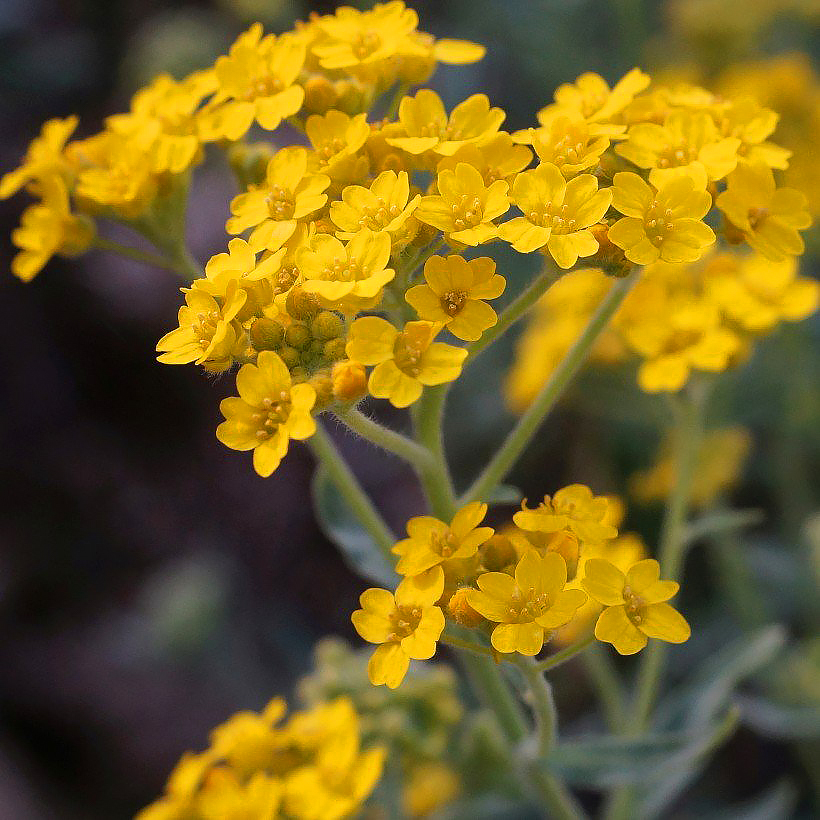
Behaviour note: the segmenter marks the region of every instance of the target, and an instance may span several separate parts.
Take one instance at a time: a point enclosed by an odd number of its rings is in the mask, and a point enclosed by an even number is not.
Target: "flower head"
[[[416,311],[421,319],[444,324],[456,337],[466,341],[478,340],[482,333],[497,322],[497,313],[483,300],[497,298],[504,290],[506,283],[503,277],[495,272],[496,266],[494,261],[487,257],[481,257],[468,261],[457,255],[442,257],[433,255],[426,263],[424,270],[425,285],[418,285],[410,288],[405,295],[406,300]]]
[[[396,569],[401,575],[412,576],[449,561],[472,557],[478,550],[495,532],[492,528],[478,526],[487,513],[487,505],[479,502],[471,502],[456,513],[449,525],[431,516],[420,516],[409,519],[407,525],[408,538],[398,542],[393,551],[400,556]]]
[[[441,329],[442,325],[423,321],[408,322],[401,332],[386,320],[378,317],[362,317],[354,321],[350,329],[346,350],[348,357],[367,365],[375,365],[368,381],[368,388],[371,395],[377,398],[387,398],[395,407],[406,407],[420,398],[424,386],[432,386],[455,380],[460,375],[463,362],[467,354],[465,349],[434,341],[435,337]]]
[[[629,172],[619,172],[613,178],[613,207],[624,215],[608,231],[609,240],[622,249],[629,260],[638,265],[646,265],[659,259],[670,262],[688,262],[697,260],[703,255],[705,248],[714,243],[715,235],[711,228],[701,221],[710,208],[712,198],[705,189],[699,186],[695,177],[688,174],[677,176],[655,188],[646,183],[639,175]]]
[[[502,180],[498,180],[487,186],[479,171],[466,163],[459,163],[453,171],[444,168],[437,176],[438,195],[424,196],[416,212],[417,219],[444,232],[450,240],[470,246],[478,245],[495,238],[499,230],[493,221],[509,209],[508,184]]]
[[[690,637],[691,631],[687,621],[667,601],[677,593],[679,586],[676,582],[660,580],[660,566],[654,559],[645,559],[635,564],[625,573],[608,561],[600,558],[592,558],[585,564],[585,574],[582,584],[585,591],[594,599],[606,607],[596,622],[595,635],[598,640],[611,643],[621,655],[635,654],[646,646],[648,638],[656,638],[673,643],[683,643]]]
[[[563,626],[573,618],[577,610],[586,600],[586,593],[577,589],[566,589],[567,571],[564,559],[555,552],[540,556],[536,550],[529,550],[516,565],[514,577],[502,572],[490,572],[479,575],[477,582],[479,589],[467,593],[470,606],[489,620],[498,624],[493,630],[491,637],[492,646],[499,652],[508,653],[517,652],[531,657],[541,651],[545,638],[545,633]]]
[[[316,400],[315,388],[305,383],[292,385],[290,372],[280,357],[272,351],[262,351],[258,356],[256,364],[245,364],[238,370],[236,381],[239,397],[225,398],[219,406],[226,420],[218,426],[216,436],[228,448],[241,451],[252,450],[254,468],[260,476],[267,477],[273,473],[287,452],[290,439],[304,440],[315,432],[315,423],[310,412]]]
[[[520,173],[513,184],[511,199],[524,214],[501,225],[499,233],[502,238],[510,242],[515,250],[524,253],[546,248],[559,266],[566,269],[572,267],[580,257],[590,256],[598,250],[599,245],[589,228],[601,220],[612,202],[611,189],[598,190],[597,178],[590,174],[582,174],[567,181],[559,168],[551,163],[542,163],[536,169]]]
[[[792,188],[777,188],[772,170],[763,163],[740,163],[727,180],[727,190],[717,196],[716,204],[733,226],[740,231],[748,244],[768,259],[777,262],[788,257],[803,254],[804,244],[799,232],[811,226],[811,217],[807,209],[807,200],[804,194]]]
[[[360,598],[361,608],[353,613],[351,619],[356,630],[363,639],[371,643],[379,644],[368,665],[369,679],[374,685],[385,684],[392,689],[396,688],[405,677],[411,659],[427,660],[435,654],[436,644],[445,626],[444,612],[436,604],[443,592],[444,576],[441,567],[435,567],[431,570],[416,577],[405,578],[398,586],[394,594],[384,589],[372,588],[365,591]]]

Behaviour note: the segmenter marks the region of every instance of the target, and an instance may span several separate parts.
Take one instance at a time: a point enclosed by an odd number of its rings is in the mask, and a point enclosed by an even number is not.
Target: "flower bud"
[[[276,350],[282,345],[285,334],[284,328],[280,323],[273,319],[263,317],[255,320],[250,327],[250,341],[252,346],[257,350]]]
[[[359,362],[348,360],[335,362],[331,372],[333,394],[336,399],[347,402],[356,400],[364,396],[366,392],[367,378],[365,367]]]
[[[330,109],[334,107],[338,99],[338,95],[333,83],[326,77],[322,75],[313,75],[305,82],[304,87],[305,94],[304,103],[305,110],[311,113],[323,114]]]
[[[322,370],[316,374],[311,378],[309,383],[313,386],[316,393],[316,403],[318,407],[326,406],[333,398],[333,381],[328,370]]]
[[[456,623],[462,626],[472,628],[479,626],[484,620],[483,616],[474,610],[468,603],[467,596],[470,588],[465,587],[461,587],[454,592],[447,605],[447,611]]]
[[[280,357],[288,368],[292,370],[300,364],[301,360],[299,351],[292,347],[288,346],[283,346],[278,352]]]
[[[516,563],[518,558],[515,548],[510,539],[506,536],[502,534],[495,534],[486,542],[480,547],[481,564],[488,571],[501,571],[505,568]]]
[[[307,325],[303,322],[299,321],[295,321],[287,327],[284,336],[286,344],[299,350],[304,350],[309,346],[313,339],[311,332]]]
[[[309,320],[320,311],[317,297],[313,294],[308,293],[300,286],[294,286],[290,291],[286,300],[286,308],[287,312],[292,318],[300,320]]]
[[[323,351],[325,358],[331,361],[336,361],[344,358],[346,354],[346,341],[343,336],[324,342]]]
[[[601,222],[591,226],[590,231],[599,244],[599,250],[589,260],[590,264],[600,266],[607,275],[622,278],[628,275],[634,269],[634,264],[627,259],[622,249],[612,243],[608,236],[609,225]]]
[[[310,326],[313,336],[318,339],[325,340],[333,339],[341,335],[344,329],[344,324],[341,318],[336,314],[330,311],[322,310],[313,320]]]

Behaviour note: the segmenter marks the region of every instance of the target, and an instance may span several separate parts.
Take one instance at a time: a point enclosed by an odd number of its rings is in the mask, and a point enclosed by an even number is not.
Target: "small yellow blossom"
[[[314,388],[305,383],[292,385],[288,368],[277,354],[271,351],[264,351],[259,354],[256,365],[250,363],[243,365],[237,373],[236,381],[239,397],[225,398],[219,406],[226,420],[217,427],[217,438],[229,448],[242,451],[253,450],[254,469],[262,477],[269,477],[278,466],[286,453],[290,439],[304,440],[315,432],[315,423],[310,412],[316,400]]]
[[[396,569],[401,575],[414,576],[450,560],[457,560],[471,557],[476,554],[478,548],[494,534],[493,528],[478,526],[487,514],[487,504],[472,501],[456,513],[449,525],[431,516],[418,516],[410,519],[407,524],[408,538],[398,542],[392,551],[400,556]]]
[[[492,222],[509,210],[508,183],[502,180],[495,181],[488,186],[477,169],[465,163],[459,163],[453,171],[444,168],[436,178],[439,195],[424,196],[416,212],[417,219],[444,232],[450,240],[469,246],[475,246],[489,241],[498,235],[498,227]]]
[[[639,265],[646,265],[659,259],[670,262],[688,262],[697,260],[702,256],[705,248],[714,243],[716,235],[702,220],[711,206],[711,197],[708,192],[699,187],[694,177],[686,175],[676,177],[654,189],[635,173],[619,172],[613,178],[613,207],[625,216],[608,230],[608,239],[622,249],[629,260]]]
[[[320,234],[314,237],[309,246],[299,252],[297,260],[305,292],[315,294],[323,306],[352,312],[375,305],[378,301],[383,289],[395,276],[395,271],[388,267],[391,250],[390,235],[383,231],[375,232],[367,228],[361,228],[345,245],[334,237],[326,234]]]
[[[564,176],[568,178],[598,165],[602,154],[610,146],[610,140],[600,127],[596,127],[576,116],[558,115],[547,125],[533,131],[531,135],[533,147],[542,162],[552,164],[558,167]]]
[[[716,115],[716,122],[722,134],[738,138],[741,142],[738,152],[739,160],[753,163],[760,162],[774,169],[785,170],[788,166],[792,151],[770,142],[766,139],[776,128],[779,118],[777,112],[762,106],[753,96],[741,96],[727,103]]]
[[[448,117],[441,98],[434,92],[428,89],[422,89],[413,97],[407,96],[402,99],[399,109],[399,120],[405,133],[401,136],[387,138],[389,144],[415,156],[430,151],[442,156],[453,156],[463,145],[479,143],[492,137],[498,130],[506,115],[500,108],[490,107],[489,99],[483,94],[475,94],[456,106]]]
[[[771,261],[781,261],[789,256],[800,255],[804,250],[804,242],[798,232],[811,226],[811,218],[807,208],[807,200],[804,194],[792,188],[777,188],[771,168],[761,163],[742,163],[728,178],[726,191],[718,195],[715,203],[733,226],[742,233],[748,244]]]
[[[547,121],[557,114],[579,115],[588,122],[601,122],[610,120],[623,110],[633,99],[635,95],[646,89],[650,82],[650,77],[637,68],[633,68],[611,89],[600,75],[590,72],[580,75],[574,84],[564,84],[558,87],[554,95],[555,103],[547,106],[538,112],[539,121]]]
[[[184,289],[186,304],[179,309],[178,316],[179,327],[166,334],[158,341],[156,349],[162,354],[157,358],[160,362],[170,364],[182,364],[193,363],[202,365],[211,372],[225,372],[233,363],[234,357],[242,352],[247,346],[246,332],[235,318],[246,301],[246,292],[237,286],[233,279],[225,289],[222,304],[218,303],[212,294],[198,288]]]
[[[669,114],[663,125],[652,123],[639,123],[630,127],[627,140],[616,145],[615,152],[640,168],[652,169],[651,181],[658,187],[681,173],[681,168],[696,173],[704,172],[710,181],[722,179],[736,167],[741,143],[737,137],[722,137],[711,116],[703,111],[676,110]]]
[[[687,622],[667,601],[677,593],[679,586],[675,581],[660,581],[660,566],[654,559],[645,559],[633,565],[625,574],[610,562],[599,558],[592,558],[586,564],[582,586],[591,597],[606,607],[596,622],[595,635],[600,641],[611,643],[621,655],[635,654],[646,646],[648,637],[674,643],[682,643],[689,639],[691,631]]]
[[[30,144],[20,167],[3,175],[0,179],[0,199],[6,199],[31,182],[44,179],[68,171],[69,166],[63,152],[66,142],[78,125],[78,119],[75,115],[65,118],[55,118],[44,123],[39,135]]]
[[[295,232],[297,221],[303,219],[323,207],[327,200],[325,192],[331,182],[327,176],[308,172],[308,152],[299,146],[281,149],[270,161],[267,168],[265,185],[239,195],[231,201],[231,217],[226,224],[226,232],[236,235],[253,228],[248,242],[255,252],[267,247],[275,250]]]
[[[55,254],[70,256],[79,255],[91,247],[95,234],[94,223],[86,217],[72,213],[68,193],[61,177],[55,175],[43,179],[39,184],[42,201],[25,209],[21,217],[20,226],[14,229],[11,235],[12,243],[20,250],[11,262],[11,272],[25,283],[33,279]]]
[[[423,321],[408,322],[401,332],[386,320],[378,317],[363,317],[355,320],[350,329],[346,350],[348,357],[367,365],[376,365],[368,380],[368,388],[371,395],[377,398],[387,398],[395,407],[406,407],[419,399],[424,386],[432,386],[455,380],[459,376],[467,353],[465,349],[434,341],[442,325]]]
[[[430,761],[414,766],[403,790],[402,803],[406,816],[414,818],[427,817],[448,804],[459,795],[461,788],[459,777],[451,767],[443,763]]]
[[[374,685],[385,684],[392,689],[397,688],[407,674],[410,659],[427,660],[435,654],[437,642],[444,628],[445,620],[443,612],[436,604],[444,590],[444,574],[439,566],[421,575],[404,579],[398,586],[394,594],[384,589],[370,588],[360,596],[361,609],[354,612],[351,619],[359,635],[370,643],[379,644],[368,665],[369,679]]]
[[[515,144],[511,136],[505,132],[499,132],[479,143],[470,143],[459,148],[453,155],[444,157],[437,165],[437,174],[446,169],[454,171],[457,165],[463,162],[477,169],[488,186],[499,179],[510,182],[514,176],[522,171],[529,165],[533,155],[525,145]]]
[[[264,129],[275,130],[282,120],[298,112],[304,99],[304,90],[295,83],[305,61],[305,44],[297,35],[287,34],[277,37],[270,35],[262,36],[262,24],[256,23],[237,38],[228,55],[218,58],[214,67],[218,91],[201,117],[201,131],[204,138],[212,140],[223,138],[234,141],[243,137],[255,121]]]
[[[598,181],[592,174],[582,174],[567,181],[559,168],[551,163],[541,163],[536,169],[520,173],[513,184],[511,200],[524,214],[505,223],[499,229],[500,236],[511,243],[515,250],[526,253],[546,247],[557,264],[564,269],[572,267],[580,257],[592,256],[598,249],[599,245],[589,228],[601,220],[612,202],[611,189],[598,190]]]
[[[406,292],[405,298],[423,320],[444,323],[450,332],[458,338],[467,341],[478,340],[485,330],[497,323],[497,314],[483,299],[495,299],[502,294],[506,284],[505,279],[495,272],[496,268],[495,262],[487,257],[479,257],[468,261],[458,255],[451,255],[446,258],[434,255],[425,263],[424,274],[426,284],[412,287]]]
[[[608,506],[608,498],[594,496],[589,488],[580,484],[572,484],[557,491],[552,497],[548,496],[534,509],[529,509],[525,506],[512,517],[516,526],[527,532],[552,533],[567,529],[574,533],[581,542],[595,544],[617,536],[617,529],[606,521]]]
[[[306,124],[306,133],[314,152],[311,158],[314,170],[326,175],[333,180],[346,180],[359,174],[359,159],[356,154],[366,143],[370,134],[370,129],[364,113],[351,117],[343,112],[331,109],[324,115],[315,114],[308,117]],[[365,172],[367,163],[366,158],[362,158]]]
[[[568,623],[586,600],[586,593],[577,589],[566,589],[567,571],[565,560],[555,552],[540,556],[536,550],[528,550],[516,565],[514,577],[502,572],[482,573],[477,580],[478,589],[468,593],[468,602],[478,612],[490,621],[497,623],[491,635],[492,646],[499,652],[506,653],[516,652],[528,656],[537,655],[541,650],[547,633]]]
[[[386,170],[379,174],[369,187],[350,185],[342,190],[342,200],[331,203],[330,217],[339,230],[336,235],[340,239],[349,239],[361,228],[388,232],[394,247],[401,248],[411,241],[417,230],[419,224],[411,218],[421,199],[419,193],[410,198],[409,178],[407,172]]]

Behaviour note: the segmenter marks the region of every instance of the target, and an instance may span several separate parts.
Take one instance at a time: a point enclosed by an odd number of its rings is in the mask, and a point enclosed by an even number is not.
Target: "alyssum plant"
[[[710,386],[720,372],[742,363],[755,339],[783,321],[807,317],[817,306],[817,286],[795,274],[809,220],[803,195],[775,183],[790,154],[769,140],[778,115],[747,98],[721,99],[698,87],[655,87],[635,68],[612,87],[592,73],[558,89],[533,128],[511,134],[500,129],[506,114],[477,93],[447,111],[437,93],[423,87],[438,63],[465,64],[482,58],[481,46],[422,34],[415,13],[396,0],[363,12],[346,7],[273,37],[254,24],[213,66],[178,81],[163,75],[135,95],[129,112],[109,117],[101,134],[72,141],[76,118],[48,121],[19,168],[0,180],[0,197],[24,189],[39,200],[23,213],[12,272],[27,281],[53,256],[103,248],[175,271],[188,280],[178,325],[157,344],[161,363],[199,365],[211,374],[235,370],[236,394],[222,400],[217,439],[231,449],[251,452],[256,473],[271,476],[295,439],[306,442],[318,461],[317,500],[357,522],[371,550],[357,564],[383,584],[364,591],[352,621],[361,638],[376,646],[366,668],[371,686],[401,687],[412,660],[430,660],[440,643],[450,645],[486,711],[460,752],[450,743],[428,748],[391,735],[374,704],[401,714],[413,697],[364,696],[358,684],[321,687],[284,723],[285,703],[277,698],[261,714],[241,713],[214,731],[207,751],[183,757],[161,799],[141,813],[142,820],[197,818],[339,818],[396,799],[384,796],[402,782],[404,812],[419,815],[460,798],[463,816],[478,816],[472,797],[488,789],[562,819],[585,816],[566,782],[579,770],[599,772],[591,785],[614,788],[607,812],[625,818],[649,813],[642,778],[609,776],[604,762],[646,753],[668,647],[688,640],[691,628],[673,605],[688,537],[687,517]],[[610,338],[609,358],[635,359],[640,388],[673,399],[677,469],[655,558],[636,537],[619,537],[620,503],[579,484],[559,488],[497,530],[484,523],[501,483],[603,334]],[[541,369],[518,422],[481,474],[461,493],[453,487],[441,437],[447,391],[468,366],[556,286],[567,319],[551,370]],[[413,466],[427,498],[428,514],[411,518],[399,539],[364,492],[326,431],[335,422]],[[201,269],[186,248],[184,225],[190,178],[207,150],[223,152],[242,188],[230,204],[227,248]],[[582,652],[613,735],[559,745],[549,671]],[[658,749],[643,779],[685,775],[730,728],[731,716],[714,715],[707,732]],[[490,250],[497,242],[543,259],[543,270],[498,314],[492,304],[506,289]],[[413,436],[390,430],[357,408],[367,395],[411,411]],[[612,662],[594,643],[610,643],[620,655],[643,652],[628,698]],[[105,220],[125,224],[154,244],[155,253],[117,244],[96,232]],[[480,782],[476,736],[482,725],[496,776]],[[279,149],[256,135],[290,140],[289,125],[305,138]],[[404,686],[416,692],[423,671],[412,672]]]

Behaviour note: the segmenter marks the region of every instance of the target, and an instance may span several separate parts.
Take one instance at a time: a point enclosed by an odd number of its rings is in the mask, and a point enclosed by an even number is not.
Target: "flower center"
[[[199,312],[196,318],[196,322],[193,326],[193,330],[199,338],[199,346],[204,350],[208,348],[216,332],[220,316],[217,310],[212,310],[207,312]]]
[[[577,221],[569,216],[569,207],[565,204],[554,204],[550,201],[535,208],[527,214],[527,218],[534,224],[547,228],[551,228],[553,234],[567,234],[577,230]]]
[[[294,265],[284,266],[275,276],[274,293],[277,295],[287,292],[295,283],[299,275],[298,268]]]
[[[461,311],[467,299],[467,294],[460,291],[448,291],[440,297],[440,304],[445,313],[449,316],[454,317]]]
[[[658,168],[662,168],[678,167],[688,165],[695,158],[694,153],[685,141],[681,141],[676,144],[667,144],[659,154],[658,161]]]
[[[277,184],[273,185],[266,199],[269,214],[273,219],[283,221],[292,219],[295,211],[295,199],[292,193],[288,190]]]
[[[768,217],[770,212],[767,208],[757,207],[751,207],[748,212],[748,219],[751,226],[752,230],[757,230]]]
[[[338,257],[334,257],[332,265],[327,265],[322,272],[322,278],[327,281],[357,281],[368,278],[371,274],[369,266],[359,263],[356,256],[352,256],[347,259],[342,259]]]
[[[672,217],[672,210],[663,206],[658,200],[655,200],[645,216],[645,230],[648,238],[656,247],[660,246],[667,237],[669,233],[674,230],[674,223],[671,221]]]
[[[432,534],[430,546],[433,552],[446,559],[451,557],[458,548],[458,540],[454,533],[448,530],[445,534]]]
[[[581,138],[579,132],[568,132],[559,140],[553,146],[553,162],[556,166],[560,167],[567,163],[572,164],[576,164],[582,159],[585,152],[585,143]]]
[[[339,153],[343,151],[346,146],[346,142],[342,136],[334,136],[326,139],[319,145],[315,148],[318,158],[322,163],[326,164]]]
[[[264,397],[258,406],[257,411],[250,416],[257,426],[256,438],[261,442],[268,439],[275,435],[279,428],[289,417],[291,410],[290,394],[286,391],[281,391],[276,397]]]
[[[455,204],[454,202],[451,207],[454,225],[457,230],[463,230],[480,224],[483,219],[483,205],[481,199],[477,196],[471,196],[464,193]]]
[[[518,623],[529,623],[544,614],[551,606],[551,597],[546,593],[537,594],[533,588],[524,590],[517,588],[513,593],[509,613]]]
[[[242,99],[246,101],[252,101],[259,97],[268,97],[280,92],[284,89],[284,84],[279,78],[271,75],[264,75],[254,79],[242,95]]]
[[[352,52],[358,59],[363,60],[377,51],[381,44],[381,39],[377,32],[371,30],[364,32],[360,32],[356,37],[351,45]]]
[[[364,207],[359,223],[362,227],[366,227],[375,230],[379,230],[385,227],[401,213],[401,208],[395,204],[388,205],[382,197],[377,197],[375,205]]]
[[[633,593],[628,584],[623,588],[623,595],[624,603],[627,615],[634,625],[642,623],[643,618],[641,614],[641,610],[644,605],[643,599]]]
[[[411,340],[406,333],[400,333],[395,341],[393,354],[395,363],[399,370],[412,377],[417,377],[421,371],[421,361],[423,350],[419,342]]]
[[[391,631],[388,636],[388,641],[398,641],[413,634],[420,622],[422,613],[422,609],[418,607],[399,606],[389,617],[391,627]]]

